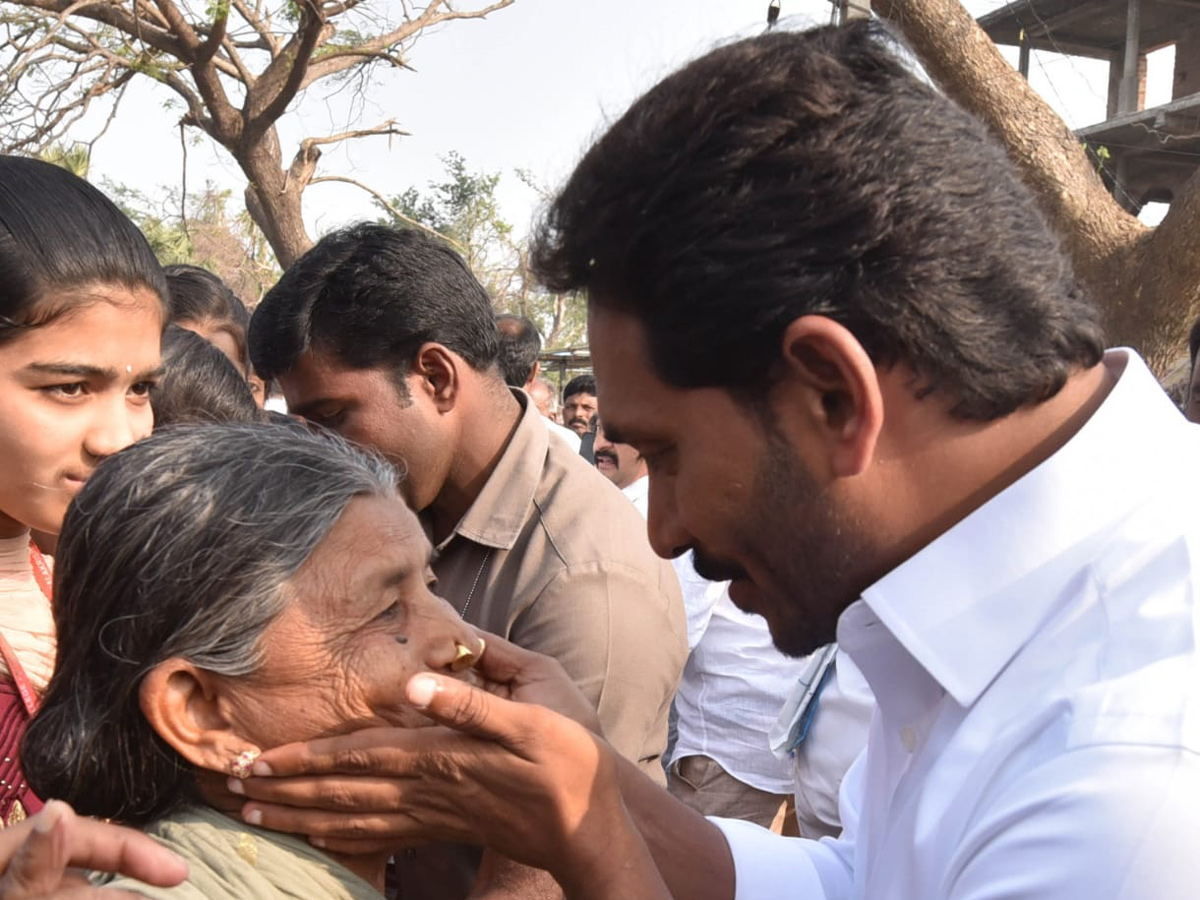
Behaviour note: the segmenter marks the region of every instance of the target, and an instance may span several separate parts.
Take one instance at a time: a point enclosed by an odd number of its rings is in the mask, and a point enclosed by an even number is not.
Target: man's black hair
[[[596,397],[597,390],[595,377],[590,374],[583,374],[571,379],[564,388],[562,397],[564,403],[572,396],[583,393]]]
[[[289,268],[259,304],[250,323],[250,348],[254,370],[264,379],[276,378],[289,371],[310,346],[332,354],[343,364],[360,369],[384,367],[400,377],[407,373],[419,348],[427,342],[437,342],[461,356],[471,367],[483,372],[495,364],[499,344],[490,297],[460,256],[443,242],[417,231],[364,223],[328,234]]]
[[[920,392],[938,394],[958,418],[989,420],[1056,395],[1072,371],[1099,363],[1104,348],[1098,314],[1084,295],[1048,224],[1002,149],[979,122],[908,70],[887,33],[866,22],[847,27],[771,33],[718,48],[662,81],[634,104],[588,152],[550,208],[535,237],[534,270],[553,291],[587,290],[590,303],[632,314],[644,327],[655,371],[676,387],[717,386],[756,395],[774,376],[786,325],[805,314],[824,315],[848,327],[878,366],[902,363],[914,370]]]
[[[507,385],[520,388],[528,382],[534,370],[542,345],[540,334],[532,321],[523,316],[503,314],[496,317],[496,323],[499,334],[499,345],[498,362],[501,373]]]

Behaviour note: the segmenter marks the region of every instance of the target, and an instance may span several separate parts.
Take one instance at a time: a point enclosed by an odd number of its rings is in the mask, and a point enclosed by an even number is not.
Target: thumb
[[[45,896],[59,886],[69,861],[66,817],[73,815],[68,805],[51,799],[33,819],[33,827],[28,837],[13,857],[0,882],[0,895],[7,900]]]
[[[518,743],[518,738],[525,730],[518,724],[537,708],[508,701],[456,679],[423,672],[411,677],[406,686],[406,696],[409,702],[438,723],[462,732],[501,743],[511,747]]]

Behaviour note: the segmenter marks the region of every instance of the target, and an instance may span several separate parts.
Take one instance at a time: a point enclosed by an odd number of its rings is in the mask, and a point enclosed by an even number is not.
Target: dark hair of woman
[[[39,160],[0,155],[0,344],[15,338],[24,331],[46,324],[86,298],[70,294],[70,290],[101,284],[121,285],[132,289],[145,288],[163,299],[168,293],[160,265],[140,230],[105,196],[86,181],[57,166]]]
[[[357,496],[394,497],[396,473],[389,465],[328,433],[318,434],[297,426],[231,424],[182,425],[160,431],[103,461],[69,509],[60,539],[54,575],[55,624],[60,641],[57,665],[40,711],[31,723],[21,749],[27,779],[38,795],[67,800],[78,812],[141,826],[198,799],[192,767],[158,735],[141,710],[139,692],[146,674],[164,660],[178,656],[222,677],[239,677],[259,669],[262,633],[290,602],[287,584],[337,522],[349,503]]]
[[[259,420],[259,412],[248,384],[219,349],[197,334],[170,324],[163,335],[162,350],[162,374],[151,396],[156,428],[181,423],[251,422]]]
[[[246,307],[227,284],[215,274],[198,266],[183,264],[173,264],[164,268],[169,289],[169,321],[174,324],[202,326],[227,333],[237,347],[238,357],[246,371],[250,370],[247,337],[250,316]]]

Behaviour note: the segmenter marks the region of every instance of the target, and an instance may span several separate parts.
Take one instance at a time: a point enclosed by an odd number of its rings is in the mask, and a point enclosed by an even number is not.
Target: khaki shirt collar
[[[512,390],[523,410],[518,423],[498,463],[478,496],[456,527],[454,532],[438,549],[444,549],[456,535],[490,548],[511,550],[526,521],[543,473],[550,434],[539,413],[522,390]]]

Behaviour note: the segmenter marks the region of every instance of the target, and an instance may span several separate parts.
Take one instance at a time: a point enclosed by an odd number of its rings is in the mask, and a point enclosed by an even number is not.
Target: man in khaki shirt
[[[552,440],[526,396],[505,386],[496,366],[498,340],[490,299],[459,257],[443,244],[416,232],[362,225],[328,235],[291,267],[261,303],[251,323],[250,344],[256,371],[279,381],[292,412],[376,450],[407,470],[399,489],[422,518],[435,549],[431,562],[437,591],[470,622],[558,660],[595,705],[612,746],[661,782],[668,710],[687,654],[685,615],[679,586],[670,564],[656,557],[648,544],[645,524],[619,491],[562,442]],[[463,897],[469,888],[456,855],[434,874],[436,853],[421,849],[413,866],[400,865],[405,899]],[[498,866],[497,890],[472,897],[532,896],[557,890],[546,876],[512,872],[508,863]]]

